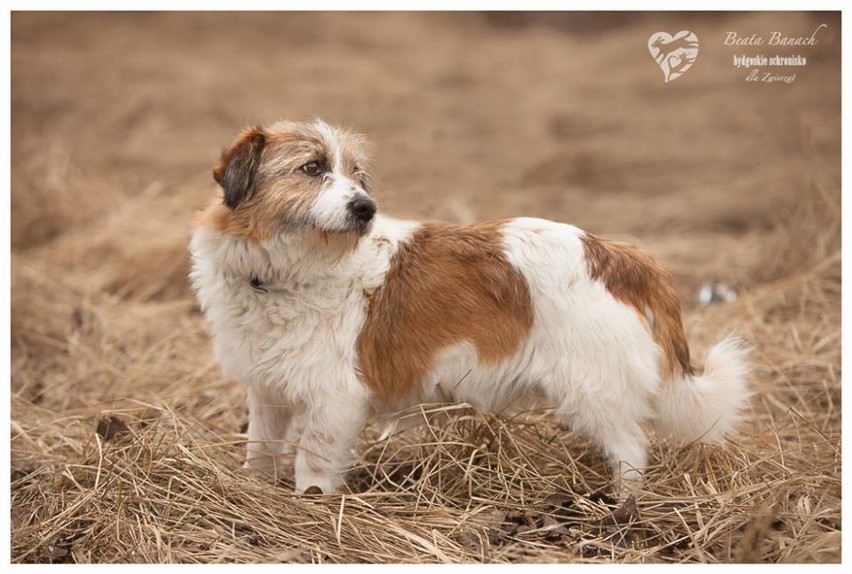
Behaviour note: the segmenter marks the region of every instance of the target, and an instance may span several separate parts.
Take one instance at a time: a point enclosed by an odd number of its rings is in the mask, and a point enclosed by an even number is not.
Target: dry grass
[[[693,72],[698,89],[676,98],[664,95],[657,79],[632,68],[612,79],[587,73],[617,61],[642,25],[606,32],[581,63],[540,64],[534,54],[587,43],[552,27],[515,30],[476,21],[375,16],[380,23],[390,18],[389,39],[409,39],[390,51],[344,17],[324,21],[327,44],[312,65],[321,66],[355,46],[388,65],[383,92],[406,96],[385,101],[387,114],[372,107],[375,68],[361,59],[339,71],[367,95],[333,106],[310,91],[279,111],[273,81],[262,85],[261,67],[219,48],[215,17],[198,17],[192,42],[217,56],[212,64],[187,47],[129,53],[124,80],[138,98],[117,98],[108,81],[78,88],[76,72],[112,58],[114,46],[91,31],[108,29],[94,14],[70,26],[46,16],[13,19],[13,166],[11,506],[13,562],[840,562],[841,540],[839,105],[830,91],[840,56],[826,51],[811,71],[830,79],[774,92],[748,92],[737,83],[723,122],[694,113],[641,149],[629,143],[634,132],[661,119],[649,102],[667,96],[667,114],[682,102],[719,107],[712,90],[732,84],[721,64],[715,80]],[[743,433],[724,448],[654,442],[645,491],[621,506],[610,499],[607,464],[585,441],[553,425],[542,411],[504,420],[452,405],[427,405],[404,413],[422,424],[384,440],[385,420],[370,426],[346,495],[294,498],[290,481],[273,486],[241,473],[244,410],[241,389],[220,377],[210,357],[208,334],[185,282],[188,223],[211,189],[208,165],[239,123],[244,104],[283,114],[356,115],[378,142],[377,172],[386,203],[422,216],[459,220],[523,213],[549,216],[638,240],[673,268],[686,297],[703,278],[727,280],[741,289],[736,303],[698,309],[686,298],[688,334],[697,358],[727,332],[737,332],[754,344],[754,402]],[[415,140],[399,134],[395,119],[417,95],[392,75],[418,58],[430,64],[416,69],[438,87],[420,108]],[[678,136],[701,128],[711,143],[735,136],[773,165],[773,170],[750,170],[712,145],[696,141],[694,150],[714,164],[686,160]],[[222,65],[273,92],[225,101],[230,118],[217,127],[219,105],[203,99]],[[496,92],[494,109],[464,103],[493,64],[524,56],[528,64]],[[570,115],[569,91],[522,76],[555,66],[572,79],[587,115]],[[785,110],[779,92],[811,116],[792,126],[739,113],[740,106]],[[622,111],[586,98],[631,82],[640,87]],[[180,55],[192,64],[170,83],[155,75],[136,80],[149,59],[165,70]],[[477,56],[452,69],[456,52],[423,55],[432,34]],[[111,16],[114,41],[139,40],[136,22]],[[538,86],[517,110],[499,97],[516,86]],[[85,127],[109,146],[74,145],[67,130]],[[430,125],[455,112],[450,132],[457,157]],[[187,16],[151,16],[149,20],[173,32],[185,29]],[[759,27],[775,22],[744,15],[741,21],[706,24],[716,32],[732,25]],[[184,139],[172,148],[158,137],[167,116]],[[169,97],[169,117],[148,99],[160,80]],[[264,20],[245,15],[243,43],[249,47]],[[573,154],[566,173],[547,169],[564,149]],[[289,42],[311,44],[303,21],[292,26]],[[71,112],[49,99],[79,88]],[[492,128],[493,116],[510,125],[511,138]],[[682,162],[683,170],[665,170],[659,155]],[[42,75],[68,90],[43,90]],[[466,44],[474,27],[483,49]],[[518,149],[529,149],[529,156],[509,162]],[[435,200],[430,181],[446,192]],[[119,139],[113,125],[132,130]],[[448,172],[418,173],[432,165]]]
[[[595,493],[608,488],[607,464],[582,441],[550,424],[542,414],[507,421],[448,406],[450,417],[383,441],[370,432],[363,459],[348,483],[356,494],[308,499],[294,499],[290,482],[274,487],[238,472],[242,449],[234,420],[240,418],[239,393],[202,364],[194,372],[176,373],[168,384],[149,381],[161,374],[145,365],[162,362],[165,347],[148,346],[149,360],[104,361],[110,345],[97,344],[99,369],[79,371],[77,378],[119,376],[160,388],[171,400],[150,404],[116,401],[64,410],[62,418],[16,395],[12,409],[27,416],[13,419],[13,554],[16,561],[132,562],[143,561],[211,562],[256,561],[365,562],[577,561],[820,562],[840,560],[840,514],[839,261],[835,257],[807,272],[754,291],[727,308],[691,315],[689,326],[696,331],[711,321],[720,330],[735,327],[757,344],[755,380],[758,397],[746,432],[728,448],[654,446],[646,492],[638,497],[635,511],[622,516]],[[118,432],[96,432],[98,422],[113,417],[123,422]],[[187,407],[180,405],[179,395],[207,397]],[[71,354],[94,352],[80,340]],[[66,373],[63,377],[71,389],[78,382]],[[184,304],[161,312],[189,311]]]

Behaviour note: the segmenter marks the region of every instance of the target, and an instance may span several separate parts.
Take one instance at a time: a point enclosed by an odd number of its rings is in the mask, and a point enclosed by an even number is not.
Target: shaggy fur
[[[716,345],[701,376],[692,368],[672,279],[655,261],[634,247],[594,237],[573,226],[539,219],[521,218],[467,226],[417,223],[378,216],[368,192],[365,159],[359,137],[317,121],[307,124],[287,122],[246,130],[224,154],[213,172],[224,193],[201,217],[192,237],[192,283],[212,328],[215,354],[224,374],[246,386],[249,421],[246,466],[275,475],[295,452],[296,493],[315,487],[325,492],[339,490],[359,434],[370,414],[431,400],[460,400],[495,413],[528,396],[540,396],[562,422],[594,440],[609,457],[617,489],[638,486],[647,460],[648,441],[641,423],[651,421],[680,440],[716,442],[734,430],[748,398],[745,352],[742,343],[732,338]]]

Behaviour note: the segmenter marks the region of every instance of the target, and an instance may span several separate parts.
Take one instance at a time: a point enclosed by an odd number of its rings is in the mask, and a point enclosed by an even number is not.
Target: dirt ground
[[[12,225],[11,548],[14,562],[833,562],[840,561],[840,17],[834,13],[708,14],[170,13],[12,13]],[[745,430],[726,447],[678,446],[655,440],[645,493],[623,506],[605,496],[610,480],[603,460],[584,441],[552,425],[543,412],[507,421],[449,407],[449,419],[380,441],[380,423],[367,430],[363,454],[348,483],[353,494],[304,499],[293,498],[291,482],[272,486],[239,473],[245,415],[240,387],[221,378],[211,356],[208,332],[186,282],[190,220],[216,190],[210,171],[221,149],[247,124],[316,116],[367,134],[374,158],[372,169],[380,210],[397,216],[464,222],[517,215],[548,217],[639,244],[670,268],[677,278],[693,353],[700,361],[710,344],[735,331],[754,345],[753,404]],[[701,48],[693,68],[668,84],[645,46],[652,32],[695,31]],[[748,70],[733,66],[734,54],[805,55],[794,83],[745,82]],[[824,22],[815,46],[724,46],[727,33],[809,37]],[[698,287],[709,279],[737,289],[738,301],[702,308],[695,303]]]

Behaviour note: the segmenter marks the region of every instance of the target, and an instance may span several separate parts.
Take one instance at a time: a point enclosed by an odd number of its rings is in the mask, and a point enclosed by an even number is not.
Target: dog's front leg
[[[295,472],[296,494],[302,494],[311,487],[316,487],[326,494],[338,491],[343,484],[343,476],[353,459],[352,450],[365,424],[369,409],[367,398],[360,393],[349,393],[338,389],[335,393],[330,392],[324,396],[314,398],[305,411],[304,427],[299,444],[295,462]]]
[[[289,443],[295,438],[294,433],[298,428],[298,418],[295,407],[287,403],[275,390],[255,385],[248,385],[247,390],[248,424],[248,440],[246,444],[246,460],[243,468],[258,473],[266,478],[274,480],[278,478],[287,464],[288,455],[292,457],[293,445]]]

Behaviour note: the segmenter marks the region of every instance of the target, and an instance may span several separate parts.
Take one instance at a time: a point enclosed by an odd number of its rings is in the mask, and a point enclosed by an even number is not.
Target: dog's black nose
[[[376,212],[376,205],[369,197],[357,197],[348,203],[347,207],[351,215],[355,217],[358,220],[365,223],[371,221]]]

